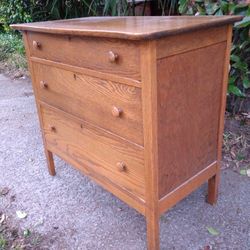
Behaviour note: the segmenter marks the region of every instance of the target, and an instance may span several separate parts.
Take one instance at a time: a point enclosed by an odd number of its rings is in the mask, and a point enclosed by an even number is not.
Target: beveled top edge
[[[242,20],[243,16],[155,16],[133,17],[95,17],[79,18],[63,20],[18,24],[11,25],[11,28],[22,31],[29,31],[47,33],[57,34],[76,35],[92,37],[117,38],[122,39],[136,40],[155,39],[171,35],[173,35],[191,31],[229,24]]]

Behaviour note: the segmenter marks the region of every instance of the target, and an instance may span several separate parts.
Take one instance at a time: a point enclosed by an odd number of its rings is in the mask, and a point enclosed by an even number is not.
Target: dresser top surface
[[[241,20],[242,16],[146,16],[142,17],[136,16],[138,17],[93,17],[62,20],[42,22],[19,24],[12,25],[12,28],[19,30],[26,31],[42,32],[49,33],[58,34],[79,35],[93,37],[117,38],[134,40],[153,39],[175,34],[218,26],[236,22]]]

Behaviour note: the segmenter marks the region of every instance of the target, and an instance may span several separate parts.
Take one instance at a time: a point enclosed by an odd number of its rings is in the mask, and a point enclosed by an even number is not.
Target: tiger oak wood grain
[[[66,63],[75,66],[87,68],[106,73],[119,75],[125,77],[140,80],[140,72],[139,68],[140,56],[137,43],[128,41],[109,39],[95,39],[86,37],[70,36],[38,33],[30,32],[28,35],[31,56],[50,60],[55,62]],[[110,62],[109,55],[110,51],[117,54],[119,58],[114,62]],[[38,48],[33,46],[34,41],[41,43]]]
[[[136,87],[105,80],[51,67],[45,65],[34,63],[33,65],[35,73],[37,93],[39,99],[49,104],[65,111],[73,114],[83,119],[106,129],[129,140],[138,144],[143,145],[142,118],[141,89]],[[115,115],[114,111],[120,109],[120,114]],[[47,85],[45,88],[41,86],[41,82]]]
[[[216,173],[213,177],[208,180],[208,195],[207,199],[208,203],[212,204],[212,205],[216,204],[218,196],[218,190],[220,175],[220,171],[222,156],[223,133],[224,127],[224,118],[225,114],[226,100],[228,81],[228,74],[229,68],[228,66],[230,62],[231,43],[232,31],[232,27],[228,25],[227,30],[227,40],[226,49],[224,57],[224,61],[223,80],[220,95],[221,93],[220,106],[220,110],[218,130],[218,136],[217,141],[218,139],[217,156],[217,169]]]
[[[56,62],[40,58],[34,57],[30,57],[30,61],[38,63],[47,65],[53,67],[58,68],[77,73],[83,74],[89,76],[91,76],[105,80],[108,80],[121,83],[141,88],[141,81],[112,74],[113,73],[105,73],[91,69],[84,68],[70,65],[69,64]]]
[[[232,24],[243,19],[238,16],[208,17],[184,17],[99,17],[14,25],[12,27],[23,31],[25,44],[43,138],[49,173],[55,176],[54,153],[60,157],[145,216],[147,227],[147,245],[149,250],[160,250],[160,215],[169,209],[208,180],[208,203],[216,204],[218,193],[223,129],[232,31]],[[166,249],[168,245],[162,245],[162,249]]]
[[[185,33],[178,36],[173,36],[160,39],[157,40],[156,48],[157,52],[157,59],[168,57],[168,56],[180,54],[188,51],[192,51],[192,50],[209,46],[218,43],[225,41],[226,41],[227,37],[227,27],[223,26],[221,27],[216,27],[203,30],[190,33]]]
[[[159,108],[158,119],[159,157],[159,194],[161,198],[206,167],[217,159],[217,144],[220,104],[220,99],[221,85],[223,78],[224,55],[227,43],[223,42],[218,44],[188,52],[178,55],[158,60],[157,65],[159,90],[158,95]],[[174,100],[170,97],[175,96]],[[191,57],[192,63],[189,62]]]
[[[90,124],[83,120],[74,118],[55,109],[50,108],[46,105],[42,105],[41,108],[42,119],[46,143],[51,150],[55,149],[65,154],[74,161],[79,162],[82,166],[86,165],[91,166],[92,171],[109,178],[112,181],[128,192],[138,195],[142,200],[144,197],[144,188],[145,184],[144,179],[144,167],[143,148],[129,143],[129,142],[118,138],[109,133]],[[126,164],[126,171],[121,172],[116,164],[122,161]],[[52,125],[56,129],[51,130]]]
[[[163,37],[199,30],[206,29],[212,27],[221,26],[242,20],[242,16],[166,16],[149,16],[145,17],[141,16],[135,17],[93,17],[64,20],[53,21],[11,25],[12,28],[20,30],[24,30],[47,33],[58,34],[78,35],[90,37],[115,38],[133,40],[156,39]]]

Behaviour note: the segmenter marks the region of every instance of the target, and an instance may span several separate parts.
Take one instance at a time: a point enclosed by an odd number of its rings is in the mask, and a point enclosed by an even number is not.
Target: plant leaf
[[[250,17],[249,16],[245,16],[247,17],[244,17],[242,21],[238,22],[236,22],[234,26],[237,28],[243,28],[248,26],[249,24],[250,26]]]
[[[230,56],[230,60],[237,63],[241,61],[239,60],[241,60],[239,56],[233,54]]]
[[[207,227],[207,229],[210,234],[214,236],[218,236],[219,234],[219,232],[215,229],[212,227]]]
[[[231,93],[237,96],[241,97],[245,97],[245,94],[243,93],[242,92],[237,86],[233,85],[229,85],[228,88],[228,93]]]
[[[25,229],[23,232],[24,237],[26,237],[30,236],[31,233],[29,229]]]
[[[245,89],[248,89],[250,86],[250,80],[247,76],[245,77],[244,77],[243,81],[243,85]]]
[[[247,174],[247,170],[245,169],[241,169],[240,171],[240,175],[246,176]]]

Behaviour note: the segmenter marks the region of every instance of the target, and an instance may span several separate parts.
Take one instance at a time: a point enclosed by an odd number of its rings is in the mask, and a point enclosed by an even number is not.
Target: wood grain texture
[[[12,26],[24,30],[24,38],[44,143],[46,157],[50,175],[56,174],[52,154],[57,155],[90,177],[103,187],[137,210],[146,217],[148,246],[149,250],[160,250],[159,227],[160,215],[208,180],[208,202],[213,205],[217,200],[226,96],[229,56],[233,22],[241,19],[241,17],[125,17],[87,18]]]
[[[144,143],[145,174],[146,188],[146,210],[147,234],[148,250],[158,250],[160,247],[159,231],[159,227],[158,188],[158,163],[157,120],[157,107],[158,109],[157,100],[157,87],[156,54],[156,46],[155,42],[148,42],[143,45],[141,49],[142,59],[142,86],[143,100],[142,98],[143,106]]]
[[[42,119],[41,115],[40,106],[38,102],[38,97],[35,85],[35,74],[33,69],[33,65],[30,59],[31,58],[30,53],[30,49],[26,31],[23,34],[23,40],[25,48],[28,65],[32,81],[32,85],[34,93],[36,103],[37,113],[38,111],[39,124],[42,131]],[[53,154],[46,148],[45,141],[45,137],[43,131],[42,132],[42,137],[44,148],[45,155],[47,163],[48,171],[51,176],[55,176],[56,173],[55,168],[53,157]]]
[[[221,27],[215,27],[213,28],[186,33],[176,36],[167,37],[157,40],[157,59],[163,58],[169,56],[178,54],[208,46],[225,41],[226,41],[227,37],[227,27],[223,26]]]
[[[82,74],[89,76],[91,76],[105,80],[113,81],[116,82],[128,85],[137,87],[141,88],[141,81],[129,78],[124,77],[110,73],[110,74],[90,69],[78,67],[63,63],[60,63],[44,59],[35,57],[30,57],[31,62],[43,64],[53,67],[66,70],[69,71]]]
[[[141,198],[144,199],[145,193],[144,163],[143,148],[130,143],[115,136],[80,119],[77,119],[72,116],[43,104],[41,107],[41,111],[46,144],[48,149],[53,152],[55,151],[59,156],[67,155],[69,162],[74,164],[76,162],[80,164],[84,167],[86,165],[94,172],[109,179],[124,190]],[[120,172],[116,164],[122,161],[126,163],[127,169],[125,172]],[[54,131],[50,131],[52,126],[55,128]]]
[[[218,161],[216,175],[209,179],[208,184],[208,200],[207,198],[208,203],[212,204],[212,205],[216,204],[218,196],[218,192],[220,177],[220,173],[222,154],[223,135],[224,125],[224,120],[226,104],[226,98],[228,82],[228,78],[230,61],[230,57],[232,38],[232,26],[230,25],[228,26],[227,27],[227,42],[224,59],[223,82],[222,80],[221,90],[220,113],[220,117],[218,127],[218,134],[217,141],[218,139],[217,146],[218,144],[217,153],[217,163]]]
[[[82,37],[47,34],[32,32],[27,34],[32,57],[36,57],[80,67],[92,69],[105,73],[120,75],[121,76],[138,80],[140,79],[140,56],[137,43],[133,42],[110,39],[97,39]],[[112,63],[109,59],[109,54],[110,50],[119,55],[117,61]],[[33,47],[33,41],[36,41],[40,43],[40,48]]]
[[[141,93],[141,89],[134,87],[84,75],[36,63],[33,63],[33,67],[35,72],[36,86],[39,99],[53,106],[63,110],[85,120],[97,125],[131,141],[143,146],[142,116]],[[113,110],[118,107],[121,111],[119,116],[113,116]],[[47,84],[46,88],[41,87],[41,81]]]
[[[217,162],[214,162],[205,168],[195,175],[190,178],[166,195],[159,200],[159,213],[161,214],[165,212],[176,204],[200,186],[207,181],[207,179],[212,177],[217,171]]]
[[[218,44],[204,48],[159,60],[157,64],[158,80],[159,87],[158,96],[158,130],[159,152],[159,193],[161,198],[206,167],[217,159],[217,148],[218,144],[217,140],[220,111],[220,101],[226,41]]]
[[[209,27],[220,26],[242,20],[242,16],[229,16],[170,16],[124,17],[93,17],[54,21],[34,23],[10,25],[12,28],[20,30],[25,30],[58,34],[79,35],[91,37],[108,37],[133,40],[152,39],[157,39],[166,36],[180,34],[180,33],[209,28]]]

